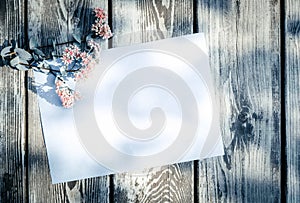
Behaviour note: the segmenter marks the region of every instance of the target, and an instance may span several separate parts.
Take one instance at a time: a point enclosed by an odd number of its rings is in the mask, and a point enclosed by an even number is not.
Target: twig
[[[71,41],[60,43],[55,44],[55,46],[59,46],[68,44],[76,42],[74,39],[73,41]],[[52,47],[54,45],[46,45],[37,47],[35,47],[39,49],[42,48]]]
[[[55,72],[60,72],[60,70],[50,69],[52,68],[39,67],[35,65],[33,65],[22,63],[18,63],[21,65],[28,66],[26,67],[41,69],[50,71]],[[72,70],[66,70],[66,72],[76,72],[80,70],[80,68]]]

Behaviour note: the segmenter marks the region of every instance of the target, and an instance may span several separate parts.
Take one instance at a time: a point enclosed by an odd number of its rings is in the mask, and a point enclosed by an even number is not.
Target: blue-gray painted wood
[[[8,202],[12,200],[15,202],[21,202],[25,201],[27,193],[26,186],[26,165],[23,164],[25,159],[25,145],[26,141],[25,136],[26,129],[25,120],[26,115],[25,100],[25,93],[26,89],[25,84],[25,76],[24,72],[19,72],[6,67],[0,67],[0,202]],[[5,40],[18,39],[18,44],[23,47],[24,43],[24,1],[2,0],[0,4],[0,43],[2,44]]]
[[[198,0],[198,23],[199,31],[204,31],[207,35],[207,41],[209,45],[211,70],[215,78],[216,88],[219,93],[221,114],[221,125],[225,148],[225,156],[200,162],[199,167],[199,196],[200,202],[281,202],[280,182],[281,174],[281,161],[280,120],[281,116],[280,105],[280,59],[280,6],[279,1],[216,1]]]
[[[286,136],[287,168],[287,182],[286,186],[287,196],[287,202],[300,202],[300,15],[299,10],[300,6],[300,2],[296,0],[287,0],[285,6],[286,6],[285,31],[286,35],[285,42],[285,46],[286,62],[285,66],[286,80],[285,94],[286,112]]]
[[[299,127],[300,123],[299,94],[300,77],[299,70],[299,2],[295,0],[285,0],[285,49],[286,62],[285,66],[286,80],[280,81],[281,50],[280,21],[284,19],[280,17],[280,5],[283,1],[274,0],[268,1],[256,0],[250,1],[232,0],[220,1],[199,0],[195,1],[165,0],[161,1],[129,0],[96,1],[86,0],[66,0],[50,1],[32,0],[25,6],[23,1],[3,0],[0,5],[0,40],[7,38],[19,38],[20,45],[24,45],[27,26],[29,37],[35,36],[41,45],[45,45],[48,38],[54,37],[60,42],[69,41],[74,19],[80,17],[82,24],[82,30],[86,30],[91,21],[91,9],[97,5],[112,11],[111,18],[113,31],[117,37],[110,43],[113,47],[148,41],[185,34],[198,30],[206,33],[210,52],[210,64],[221,108],[221,126],[226,152],[225,156],[194,163],[193,162],[150,169],[138,174],[129,173],[114,175],[111,182],[108,176],[55,185],[51,185],[46,152],[41,129],[36,96],[31,83],[32,73],[26,74],[11,70],[5,67],[0,69],[0,202],[46,202],[110,202],[157,202],[157,199],[176,202],[278,202],[283,201],[280,189],[286,186],[288,202],[300,202],[299,161]],[[280,183],[281,171],[281,125],[286,125],[286,147],[287,179]],[[281,115],[280,102],[286,102],[286,123],[280,123]],[[141,35],[141,31],[148,29],[160,30]],[[286,95],[286,101],[280,101],[282,93]],[[131,32],[135,32],[134,38],[127,36]],[[281,92],[281,88],[284,83],[286,92]],[[28,79],[28,86],[24,83]]]

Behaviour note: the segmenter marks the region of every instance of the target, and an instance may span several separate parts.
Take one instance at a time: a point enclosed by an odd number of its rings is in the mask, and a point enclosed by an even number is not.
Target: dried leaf
[[[52,39],[52,44],[54,51],[56,48],[56,39]]]
[[[40,60],[39,59],[39,57],[35,54],[33,54],[33,59],[36,61]]]
[[[19,58],[19,62],[20,64],[24,64],[29,65],[28,61],[27,61],[23,59]]]
[[[12,46],[8,46],[8,47],[3,48],[1,52],[1,56],[4,57],[8,56],[6,55],[12,52],[11,51]]]
[[[40,50],[36,48],[33,49],[33,50],[35,54],[41,57],[45,57],[45,54]]]
[[[32,55],[23,49],[17,48],[16,47],[15,51],[20,58],[24,60],[28,60],[27,61],[32,59]]]
[[[81,37],[80,33],[73,33],[72,35],[75,40],[80,44],[81,42]]]
[[[15,67],[19,70],[21,71],[25,71],[29,69],[26,65],[30,65],[29,64],[26,60],[22,59],[17,56],[17,57],[16,56],[13,60],[16,58],[18,57],[18,63]],[[12,64],[12,61],[11,62]]]
[[[15,67],[19,64],[20,60],[19,56],[17,56],[10,61],[10,65],[13,67]]]
[[[9,41],[7,40],[6,39],[3,43],[3,47],[5,47],[9,46]]]
[[[12,40],[11,41],[12,48],[16,48],[17,46],[17,44],[15,40],[14,39]]]
[[[86,36],[86,42],[87,42],[92,39],[92,34],[90,32],[90,34]]]
[[[30,50],[33,50],[36,46],[37,48],[37,43],[35,39],[36,38],[31,37],[29,41],[29,46]]]

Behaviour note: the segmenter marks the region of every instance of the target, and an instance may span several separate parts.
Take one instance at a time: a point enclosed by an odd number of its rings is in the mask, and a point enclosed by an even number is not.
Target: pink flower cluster
[[[91,71],[92,71],[95,65],[96,64],[94,60],[92,60],[83,68],[82,68],[76,72],[74,73],[75,79],[75,81],[78,81],[82,79],[86,79]]]
[[[93,49],[95,53],[94,53],[96,56],[100,54],[101,48],[100,44],[96,42],[92,39],[88,41],[88,46],[92,49]]]
[[[64,52],[63,53],[62,60],[65,65],[67,65],[71,64],[74,60],[81,61],[81,65],[86,66],[89,62],[91,60],[92,56],[85,52],[86,51],[82,52],[80,50],[77,46],[73,45],[70,46],[65,48]]]
[[[79,92],[73,90],[68,87],[62,79],[57,77],[55,82],[56,88],[56,92],[58,96],[59,96],[62,103],[63,107],[67,108],[71,108],[74,105],[75,101],[79,99],[80,97],[80,96]]]
[[[103,9],[99,8],[95,8],[94,10],[96,19],[94,24],[92,26],[92,31],[95,31],[95,34],[98,35],[104,39],[107,39],[113,36],[113,35],[109,26],[107,23],[107,15],[104,11]]]
[[[107,19],[107,15],[104,10],[105,9],[100,8],[96,8],[94,9],[95,15],[95,16],[101,20],[105,21]]]

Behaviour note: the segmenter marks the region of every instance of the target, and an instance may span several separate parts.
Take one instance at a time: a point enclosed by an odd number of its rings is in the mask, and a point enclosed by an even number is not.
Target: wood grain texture
[[[286,72],[286,90],[285,94],[286,100],[286,136],[287,168],[287,202],[300,202],[300,15],[299,10],[300,6],[300,2],[296,0],[287,0],[285,6],[286,4],[286,12],[285,27],[286,35],[285,39],[286,49],[285,51],[286,55],[286,64],[285,68]]]
[[[28,141],[29,145],[28,149],[29,157],[29,161],[28,165],[29,169],[29,202],[108,202],[109,185],[109,180],[107,176],[102,177],[70,182],[62,184],[52,185],[46,152],[46,148],[44,143],[38,106],[37,101],[36,91],[32,83],[32,78],[33,74],[31,73],[28,81],[29,97],[29,136]],[[40,45],[44,46],[50,44],[49,39],[56,38],[58,43],[68,42],[73,40],[71,36],[74,29],[74,22],[80,19],[78,26],[83,34],[89,30],[93,20],[94,20],[92,12],[93,8],[98,6],[107,9],[107,2],[103,1],[75,0],[74,1],[66,0],[50,1],[34,0],[29,2],[29,37],[35,37]],[[49,52],[49,48],[44,50]]]
[[[204,161],[199,163],[199,202],[281,202],[280,185],[280,173],[281,167],[280,152],[280,114],[280,26],[279,1],[220,1],[198,0],[198,21],[199,31],[206,33],[208,45],[209,45],[211,70],[215,79],[216,88],[220,98],[222,134],[225,146],[225,156]]]
[[[114,176],[114,202],[154,202],[152,203],[161,202],[194,202],[193,191],[193,168],[191,163],[181,163],[177,164],[147,169],[138,173],[127,173],[119,174]]]
[[[192,33],[193,23],[193,8],[192,1],[186,1],[175,0],[165,1],[150,1],[142,0],[130,1],[116,0],[112,2],[112,26],[115,36],[113,39],[113,47],[121,46],[150,41]],[[194,202],[193,169],[193,162],[185,163],[148,169],[140,173],[127,173],[115,175],[113,180],[114,186],[114,202]]]
[[[0,202],[23,202],[26,197],[26,187],[24,187],[26,183],[25,176],[25,167],[24,163],[25,150],[24,146],[25,138],[25,93],[24,80],[25,76],[23,72],[19,72],[7,67],[0,67]],[[6,38],[7,40],[16,39],[21,47],[23,45],[24,21],[24,1],[4,0],[0,4],[0,43],[2,44]]]
[[[25,17],[26,11],[25,0],[0,0],[0,43],[5,39],[17,38],[20,46],[24,44],[26,22],[28,23],[28,37],[35,37],[40,45],[51,44],[49,40],[55,38],[60,43],[70,41],[76,19],[80,19],[79,27],[83,32],[87,30],[92,22],[92,8],[96,6],[107,8],[111,1],[112,28],[115,35],[112,42],[113,47],[144,42],[192,33],[194,20],[200,32],[205,32],[209,47],[211,68],[221,109],[221,126],[225,147],[225,156],[202,161],[195,165],[198,173],[194,174],[195,167],[191,162],[153,168],[137,173],[125,173],[112,176],[112,186],[107,176],[53,185],[51,183],[49,168],[42,132],[36,94],[32,82],[33,73],[29,73],[27,90],[25,82],[25,74],[6,67],[0,67],[0,202],[66,202],[140,202],[204,202],[284,202],[279,188],[287,185],[287,202],[300,202],[300,140],[299,136],[300,128],[300,72],[299,68],[300,48],[300,3],[296,0],[271,0],[267,1],[257,0],[250,1],[232,0],[221,1],[215,0],[199,0],[195,1],[185,0],[114,0],[110,1],[76,0],[28,0],[27,22]],[[280,127],[285,124],[281,122],[280,102],[286,103],[286,123],[287,182],[280,183],[281,163],[280,156],[281,152]],[[285,20],[285,51],[286,55],[285,81],[280,81],[280,20]],[[280,2],[285,2],[285,19],[280,19]],[[281,84],[286,85],[285,92],[280,92]],[[281,94],[285,94],[286,101],[281,101]],[[193,6],[199,12],[193,14]],[[28,106],[26,106],[26,95],[28,95]],[[43,49],[46,53],[52,49]]]

